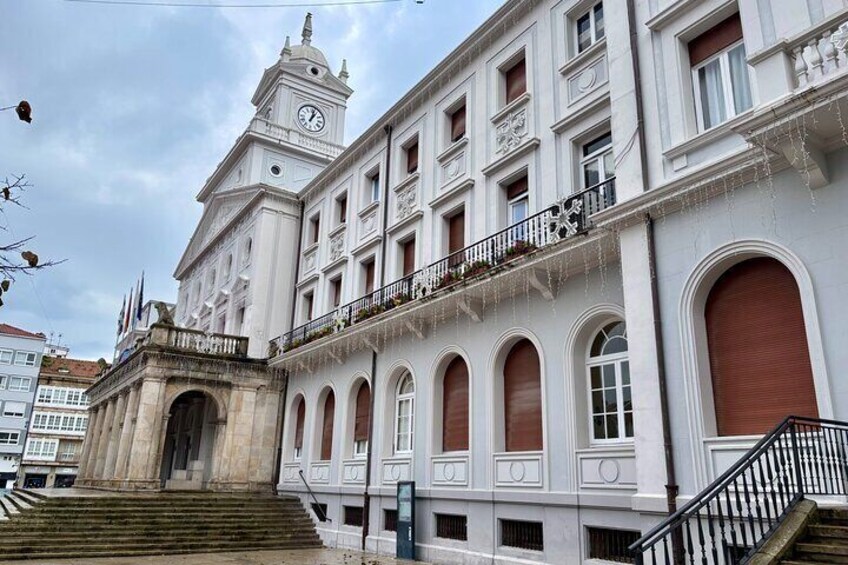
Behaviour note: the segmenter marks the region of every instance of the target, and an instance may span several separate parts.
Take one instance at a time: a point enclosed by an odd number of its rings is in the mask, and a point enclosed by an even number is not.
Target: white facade
[[[12,488],[17,477],[26,440],[28,423],[32,410],[42,355],[46,341],[46,336],[21,330],[5,324],[0,324],[0,488]]]
[[[278,287],[294,297],[294,333],[282,333],[269,365],[288,372],[279,488],[310,500],[298,474],[301,470],[332,521],[318,524],[326,544],[359,548],[364,533],[359,516],[368,479],[367,548],[388,554],[394,551],[393,515],[397,481],[416,480],[419,558],[433,561],[578,563],[597,558],[596,535],[612,528],[623,539],[650,530],[667,512],[661,374],[665,376],[670,437],[681,503],[701,491],[761,436],[718,433],[703,305],[719,277],[750,258],[773,258],[790,272],[799,292],[816,410],[822,418],[848,419],[841,313],[845,311],[848,157],[844,96],[848,10],[842,1],[634,2],[634,58],[627,4],[610,2],[510,0],[298,193],[303,206],[299,248],[263,259],[299,262],[297,281]],[[592,198],[602,199],[584,232],[563,238],[522,231],[520,238],[539,242],[526,259],[508,255],[509,269],[489,264],[447,289],[423,280],[453,267],[450,252],[498,234],[521,218],[511,186],[526,177],[528,217],[599,182]],[[514,449],[506,399],[509,352],[526,339],[538,355],[541,441],[537,449]],[[444,452],[446,367],[458,357],[467,369],[467,449]],[[356,448],[356,397],[364,381],[373,393],[370,458]],[[620,323],[626,328],[626,349],[595,350],[594,340]],[[369,312],[377,297],[354,302],[397,280],[388,291],[399,302]],[[474,246],[459,259],[470,271],[475,259],[492,263],[494,253]],[[526,88],[512,100],[513,70],[524,59]],[[717,47],[701,35],[723,24],[731,40]],[[445,538],[446,517],[462,517],[464,533]],[[453,136],[453,115],[464,105],[464,134]],[[516,548],[514,527],[534,539]],[[609,371],[610,381],[593,379],[597,371]],[[414,249],[414,268],[403,259]],[[520,239],[506,230],[508,246]],[[298,405],[306,407],[299,426]],[[451,222],[460,210],[465,221]]]

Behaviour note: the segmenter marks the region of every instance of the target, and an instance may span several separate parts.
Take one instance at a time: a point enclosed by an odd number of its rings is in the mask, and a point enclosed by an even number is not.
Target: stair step
[[[833,525],[828,523],[813,524],[808,529],[811,536],[823,538],[835,538],[848,540],[848,526]]]
[[[145,549],[139,549],[117,548],[94,550],[89,549],[71,552],[67,551],[51,551],[32,553],[4,553],[3,560],[53,559],[72,558],[76,559],[85,558],[110,557],[126,557],[154,555],[174,555],[194,553],[211,553],[241,551],[258,551],[276,549],[308,549],[321,547],[321,543],[302,543],[304,544],[276,545],[260,545],[246,544],[238,546],[175,548],[165,552],[155,548]]]

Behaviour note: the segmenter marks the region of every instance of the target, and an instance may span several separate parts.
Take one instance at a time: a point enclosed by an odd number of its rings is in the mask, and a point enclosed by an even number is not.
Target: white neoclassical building
[[[161,372],[138,417],[160,442],[143,441],[159,479],[136,484],[250,488],[275,482],[278,492],[296,493],[312,508],[326,544],[394,553],[398,481],[416,481],[417,552],[425,560],[473,563],[627,561],[626,547],[710,484],[788,414],[848,420],[844,317],[848,279],[848,90],[848,6],[841,0],[509,0],[345,149],[341,145],[347,97],[346,67],[334,77],[322,53],[311,45],[312,23],[308,17],[301,46],[285,46],[278,63],[267,70],[254,96],[257,115],[198,195],[206,211],[176,272],[180,285],[175,327],[165,328],[90,393],[108,423],[94,438],[119,421],[120,396],[158,346],[203,360],[189,376]],[[167,437],[182,438],[173,402],[185,393],[190,402],[215,402],[205,429],[215,437],[199,468],[226,475],[192,479],[192,449],[176,448],[182,467],[174,467]],[[90,484],[128,485],[99,475],[93,451]],[[232,364],[206,378],[217,354]]]

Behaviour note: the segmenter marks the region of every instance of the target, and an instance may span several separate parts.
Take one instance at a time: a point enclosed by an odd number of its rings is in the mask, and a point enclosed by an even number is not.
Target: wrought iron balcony
[[[513,260],[588,231],[591,227],[591,215],[616,204],[614,178],[565,198],[544,210],[439,260],[419,270],[306,323],[272,341],[269,356],[273,357],[337,332],[412,301],[424,299],[461,281],[492,273]]]

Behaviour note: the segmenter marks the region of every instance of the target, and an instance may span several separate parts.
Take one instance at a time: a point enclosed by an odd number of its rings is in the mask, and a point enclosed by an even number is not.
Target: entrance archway
[[[179,395],[171,404],[162,455],[160,478],[162,488],[169,490],[200,490],[205,488],[211,477],[217,426],[219,415],[215,400],[206,393],[199,391],[189,391]]]

